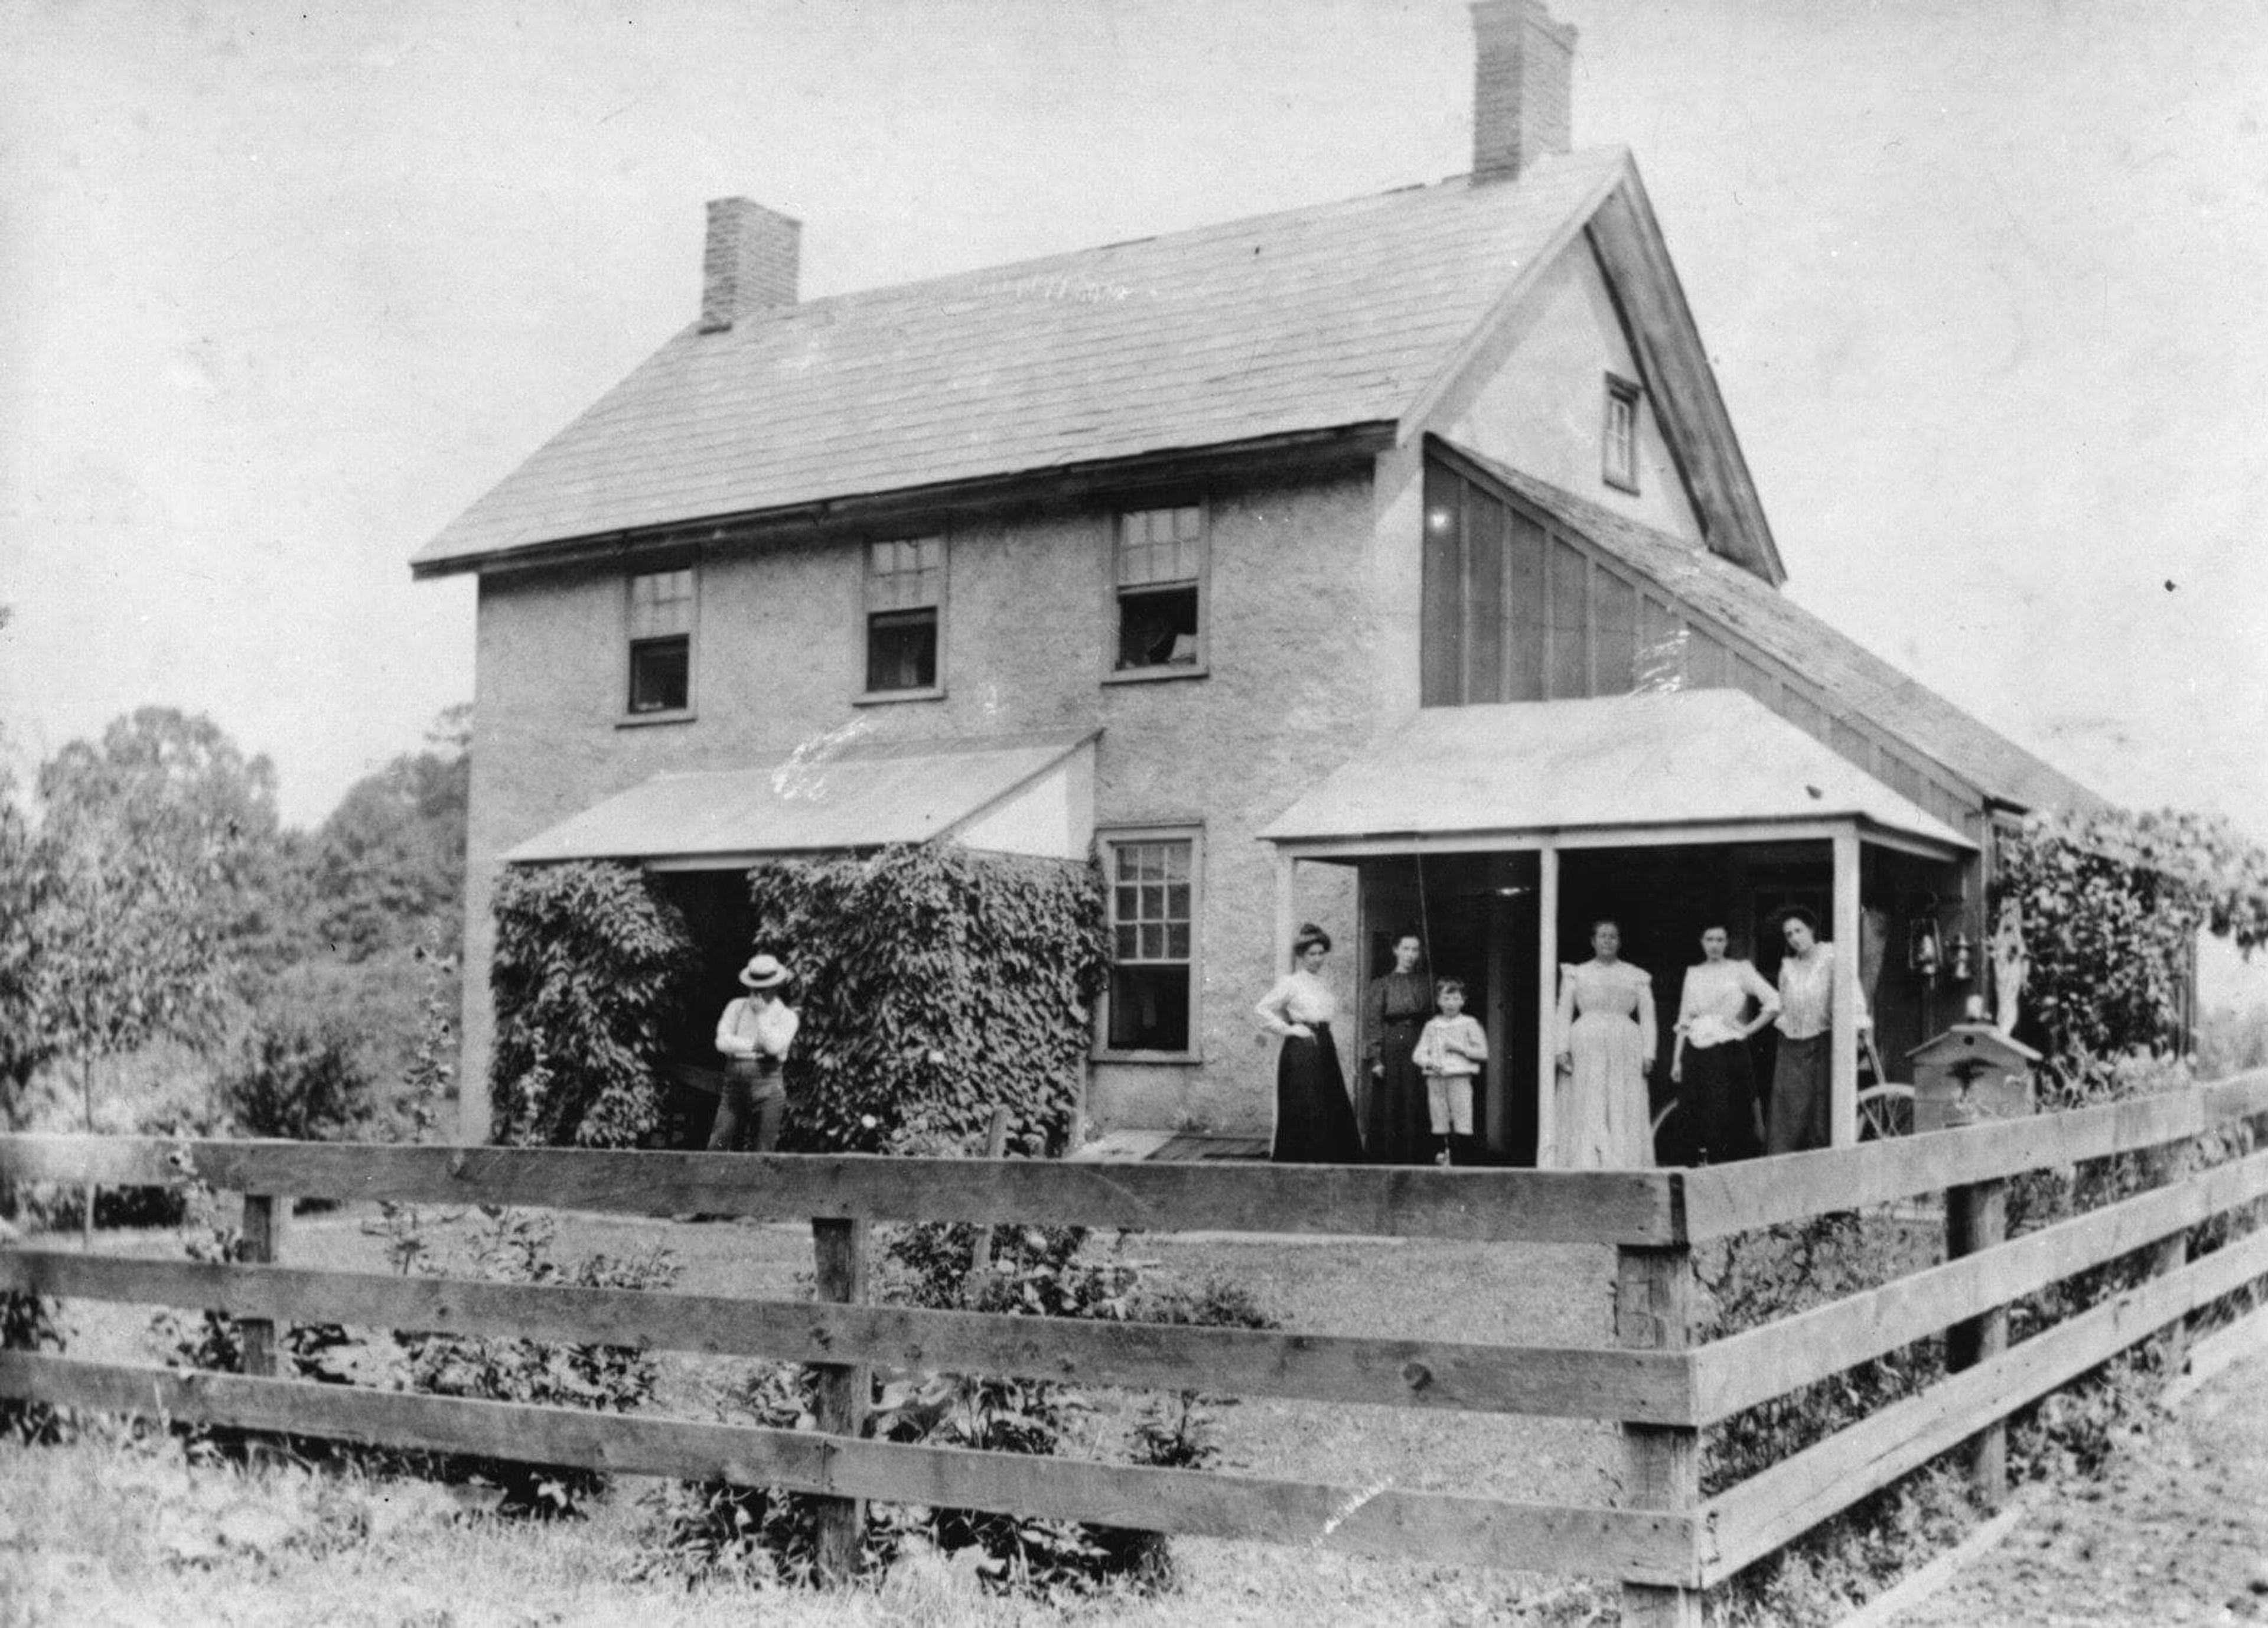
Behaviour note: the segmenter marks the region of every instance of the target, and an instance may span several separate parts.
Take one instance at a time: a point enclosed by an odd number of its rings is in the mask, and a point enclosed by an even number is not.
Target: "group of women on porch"
[[[1818,939],[1815,918],[1800,908],[1781,916],[1786,947],[1776,989],[1748,961],[1729,957],[1727,928],[1712,924],[1700,935],[1703,959],[1684,974],[1668,1072],[1695,1159],[1712,1162],[1829,1145],[1835,947]],[[1263,1028],[1280,1035],[1273,1158],[1281,1163],[1425,1162],[1429,1146],[1426,1094],[1440,1094],[1420,1064],[1427,1025],[1445,989],[1419,970],[1423,945],[1414,932],[1396,937],[1394,969],[1372,983],[1366,998],[1363,1061],[1368,1067],[1367,1113],[1359,1130],[1330,1028],[1338,1003],[1320,972],[1331,947],[1328,933],[1310,924],[1294,940],[1292,969],[1256,1006]],[[1660,1050],[1652,977],[1620,958],[1620,925],[1604,917],[1592,923],[1590,961],[1561,968],[1554,1123],[1542,1128],[1551,1164],[1563,1168],[1637,1168],[1655,1163],[1650,1077]],[[1759,1102],[1747,1042],[1767,1025],[1778,1029],[1769,1098]],[[1440,1103],[1432,1103],[1431,1130],[1444,1131]],[[1457,1138],[1470,1146],[1469,1106]],[[1870,1026],[1861,993],[1858,1024]]]

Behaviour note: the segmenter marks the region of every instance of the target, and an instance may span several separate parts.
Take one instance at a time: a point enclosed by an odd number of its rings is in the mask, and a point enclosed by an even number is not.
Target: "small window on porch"
[[[1638,412],[1641,392],[1638,385],[1610,374],[1606,377],[1602,448],[1602,480],[1609,486],[1634,494],[1639,490],[1638,438]]]
[[[1144,835],[1105,841],[1113,957],[1104,1031],[1107,1051],[1180,1055],[1193,1052],[1192,999],[1196,981],[1196,946],[1197,841],[1196,835]]]

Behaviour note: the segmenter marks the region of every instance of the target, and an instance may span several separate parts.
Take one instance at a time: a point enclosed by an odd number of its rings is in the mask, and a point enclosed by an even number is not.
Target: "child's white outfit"
[[[1485,1030],[1474,1017],[1462,1013],[1454,1018],[1439,1014],[1426,1023],[1413,1050],[1412,1060],[1425,1076],[1431,1130],[1437,1136],[1472,1134],[1472,1081],[1488,1054]]]

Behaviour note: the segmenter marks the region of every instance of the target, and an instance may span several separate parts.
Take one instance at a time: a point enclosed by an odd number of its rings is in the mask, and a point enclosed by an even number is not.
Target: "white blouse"
[[[1727,958],[1689,967],[1685,972],[1676,1028],[1691,1048],[1704,1049],[1742,1038],[1743,1015],[1750,996],[1759,1001],[1761,1019],[1768,1021],[1781,1010],[1778,995],[1748,961]]]
[[[1295,969],[1279,980],[1255,1006],[1262,1028],[1279,1035],[1287,1035],[1293,1025],[1329,1024],[1336,1016],[1336,1000],[1329,987],[1320,978],[1303,969]]]
[[[1777,1025],[1789,1039],[1806,1039],[1829,1032],[1832,1026],[1835,971],[1834,945],[1820,940],[1806,956],[1789,955],[1782,961],[1778,979],[1783,1008]],[[1871,1029],[1872,1022],[1862,990],[1857,995],[1857,1027],[1862,1030]]]

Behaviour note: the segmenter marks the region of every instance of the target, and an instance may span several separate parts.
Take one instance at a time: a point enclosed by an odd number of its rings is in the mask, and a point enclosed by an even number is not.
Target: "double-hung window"
[[[1195,1050],[1192,1013],[1197,961],[1196,934],[1199,893],[1198,833],[1185,829],[1179,832],[1125,833],[1104,839],[1113,961],[1106,1012],[1105,1047],[1108,1051],[1189,1054]]]
[[[939,626],[946,574],[944,538],[930,537],[872,542],[867,545],[865,585],[865,689],[868,695],[935,691],[939,687]]]
[[[629,581],[628,712],[633,716],[679,712],[690,710],[691,648],[695,615],[695,571],[689,567],[632,575]]]
[[[1114,669],[1116,673],[1171,674],[1203,671],[1204,661],[1204,596],[1206,545],[1204,510],[1197,505],[1124,512],[1118,517],[1113,564],[1116,634]]]

